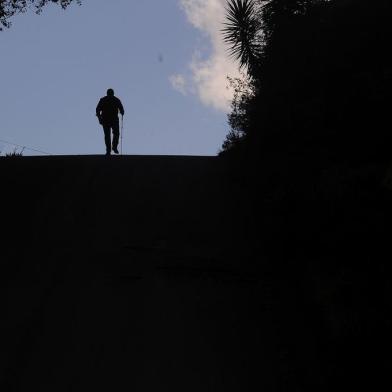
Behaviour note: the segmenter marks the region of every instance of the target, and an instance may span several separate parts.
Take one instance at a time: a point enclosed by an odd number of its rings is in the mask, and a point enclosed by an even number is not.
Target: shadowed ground
[[[1,160],[3,216],[3,238],[1,272],[3,306],[0,363],[0,386],[4,391],[84,391],[88,390],[187,391],[247,391],[263,388],[267,391],[329,390],[324,357],[328,347],[320,314],[298,278],[293,279],[289,272],[273,272],[249,234],[252,223],[252,210],[237,187],[230,185],[223,160],[212,157],[88,157],[17,158]]]

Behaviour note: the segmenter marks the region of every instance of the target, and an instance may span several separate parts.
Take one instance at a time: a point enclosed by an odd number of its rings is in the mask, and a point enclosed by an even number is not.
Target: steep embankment
[[[0,390],[79,391],[94,390],[227,391],[250,390],[255,384],[269,386],[278,384],[281,372],[271,336],[276,333],[268,304],[272,302],[267,283],[248,271],[238,256],[246,252],[238,234],[245,229],[235,213],[239,206],[243,215],[243,203],[228,182],[223,161],[213,157],[64,157],[0,159],[0,169],[2,181],[3,231],[1,270],[1,298],[6,299],[3,307],[0,361]],[[265,370],[264,378],[260,381],[258,369],[261,365]],[[263,320],[260,297],[265,303]]]
[[[229,177],[225,161],[212,157],[90,157],[13,158],[0,160],[2,216],[0,279],[1,316],[0,359],[0,389],[6,391],[84,391],[88,390],[185,391],[331,391],[338,385],[344,387],[385,385],[384,371],[389,365],[385,341],[390,329],[390,295],[389,230],[392,213],[390,192],[383,167],[328,170],[321,176],[304,176],[304,181],[297,182],[305,171],[276,169],[273,178],[275,193],[267,192],[269,186],[247,196],[256,200],[258,214],[254,214],[245,194],[234,182],[242,177]],[[253,246],[261,243],[255,252]]]
[[[26,158],[4,159],[0,161],[0,168],[2,175],[3,198],[6,208],[4,220],[9,229],[17,229],[8,241],[14,242],[18,253],[23,249],[35,249],[47,252],[53,250],[57,255],[63,251],[82,252],[109,252],[116,254],[132,249],[159,249],[207,256],[218,253],[229,244],[228,238],[238,199],[229,188],[222,162],[215,157],[151,157],[135,156],[122,157],[83,156],[77,157]]]

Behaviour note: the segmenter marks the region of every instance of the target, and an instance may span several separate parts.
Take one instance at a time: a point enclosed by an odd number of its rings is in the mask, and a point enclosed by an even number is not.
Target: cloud
[[[211,106],[220,111],[228,112],[233,95],[232,89],[228,87],[227,76],[235,77],[239,77],[238,66],[229,57],[222,38],[222,30],[225,19],[225,8],[226,0],[179,0],[181,8],[184,10],[188,20],[196,29],[200,30],[209,43],[211,50],[208,54],[209,58],[203,58],[204,52],[201,48],[195,48],[194,54],[189,64],[191,73],[191,85],[204,105]]]
[[[171,84],[174,89],[184,95],[187,95],[187,83],[185,78],[184,75],[178,74],[174,75],[171,75],[169,79]]]

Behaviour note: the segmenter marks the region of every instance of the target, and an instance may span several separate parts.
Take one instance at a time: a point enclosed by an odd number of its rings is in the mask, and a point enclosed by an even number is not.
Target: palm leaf
[[[260,38],[261,24],[257,12],[255,0],[228,0],[226,11],[226,22],[224,23],[223,36],[224,42],[229,45],[229,51],[230,55],[240,62],[240,67],[246,67],[250,68],[255,65],[261,53],[261,45]]]

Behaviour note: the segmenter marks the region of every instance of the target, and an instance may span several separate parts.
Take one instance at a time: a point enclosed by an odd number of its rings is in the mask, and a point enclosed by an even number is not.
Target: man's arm
[[[100,117],[102,109],[102,100],[101,98],[96,108],[96,116],[99,117]]]
[[[102,100],[101,98],[96,108],[96,115],[98,118],[100,124],[102,125],[102,117],[103,105]]]
[[[124,109],[121,101],[118,99],[118,107],[120,112],[123,117],[124,115]]]

